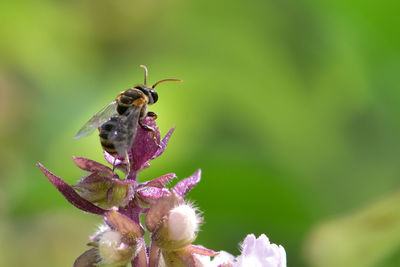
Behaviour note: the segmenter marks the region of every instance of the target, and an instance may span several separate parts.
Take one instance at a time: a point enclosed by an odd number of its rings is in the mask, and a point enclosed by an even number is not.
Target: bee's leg
[[[147,111],[147,116],[150,117],[152,117],[153,120],[156,120],[158,116],[157,113],[149,111],[148,113]]]
[[[126,176],[128,176],[130,172],[131,167],[129,157],[127,153],[125,156],[125,158],[128,170],[127,168],[127,171]]]
[[[156,133],[155,129],[147,125],[143,124],[141,120],[139,120],[139,124],[142,129],[146,131],[150,131],[152,133],[152,137],[157,144],[160,145],[157,140]]]

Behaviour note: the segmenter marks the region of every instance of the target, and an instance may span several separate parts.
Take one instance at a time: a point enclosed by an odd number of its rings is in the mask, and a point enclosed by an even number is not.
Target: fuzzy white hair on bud
[[[108,225],[104,224],[99,224],[97,228],[97,230],[95,234],[93,235],[98,236],[102,234],[107,231],[110,231],[110,227]]]
[[[187,204],[183,204],[176,207],[172,209],[169,213],[167,222],[169,231],[169,235],[170,239],[177,241],[182,240],[189,240],[195,237],[199,227],[199,219],[196,214],[196,210],[192,206]]]
[[[108,231],[110,231],[110,227],[108,225],[104,224],[99,224],[96,231],[94,235],[90,236],[89,235],[89,240],[94,242],[98,242],[100,237],[101,237],[102,234]]]
[[[122,234],[117,231],[110,230],[103,233],[99,241],[98,247],[100,256],[103,264],[124,264],[128,263],[131,259],[134,253],[134,248],[122,242]]]

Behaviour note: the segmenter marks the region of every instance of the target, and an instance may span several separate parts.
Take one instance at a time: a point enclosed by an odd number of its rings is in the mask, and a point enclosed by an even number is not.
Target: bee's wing
[[[119,120],[115,130],[109,132],[108,136],[108,140],[114,144],[114,147],[118,154],[123,157],[126,157],[128,151],[132,145],[136,135],[138,122],[140,115],[140,108],[130,107],[121,117],[120,115]]]
[[[78,139],[88,135],[101,125],[105,123],[110,117],[116,113],[117,103],[116,101],[113,101],[97,113],[82,127],[74,137],[73,139]]]

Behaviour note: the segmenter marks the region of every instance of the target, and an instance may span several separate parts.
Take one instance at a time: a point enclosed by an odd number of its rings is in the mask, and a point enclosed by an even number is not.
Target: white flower
[[[236,258],[230,254],[222,250],[212,261],[209,256],[203,256],[197,255],[197,257],[200,261],[203,267],[221,267],[219,266],[228,267],[286,267],[286,253],[284,249],[281,245],[271,244],[265,234],[262,234],[257,240],[254,234],[251,234],[246,237],[241,246],[242,254]]]
[[[284,249],[281,245],[271,244],[267,236],[263,233],[257,240],[254,234],[249,234],[245,239],[241,246],[242,254],[236,258],[236,260],[233,267],[286,267],[286,253]]]

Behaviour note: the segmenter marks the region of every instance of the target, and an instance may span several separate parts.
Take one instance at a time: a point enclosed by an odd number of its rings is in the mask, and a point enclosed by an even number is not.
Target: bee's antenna
[[[141,65],[139,66],[145,70],[144,85],[147,85],[147,81],[148,73],[147,67],[145,65]]]
[[[165,79],[161,80],[155,83],[152,87],[153,90],[158,84],[159,84],[166,81],[172,81],[183,82],[183,80],[177,79]]]

